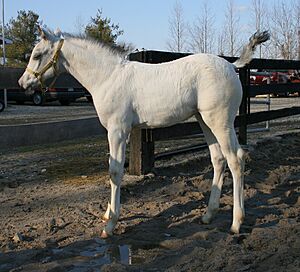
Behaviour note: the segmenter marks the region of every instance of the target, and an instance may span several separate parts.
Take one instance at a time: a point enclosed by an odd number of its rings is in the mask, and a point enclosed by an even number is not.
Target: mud
[[[232,179],[227,169],[222,193],[220,211],[213,222],[208,225],[202,224],[200,218],[204,214],[209,197],[212,174],[212,169],[207,151],[178,156],[156,163],[156,175],[134,176],[125,175],[121,193],[121,217],[116,229],[116,235],[108,240],[99,239],[102,224],[101,218],[106,208],[110,195],[107,169],[108,149],[106,139],[101,137],[63,143],[1,151],[0,180],[0,271],[300,271],[300,193],[300,130],[289,133],[265,138],[253,136],[247,149],[247,160],[245,172],[245,196],[246,218],[239,235],[233,235],[229,233],[232,217]],[[157,150],[164,150],[169,146],[175,146],[173,142],[159,144]]]

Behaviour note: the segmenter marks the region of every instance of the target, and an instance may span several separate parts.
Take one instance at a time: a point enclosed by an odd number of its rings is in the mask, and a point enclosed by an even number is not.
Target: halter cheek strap
[[[39,71],[35,71],[28,67],[26,69],[27,72],[31,74],[37,78],[40,84],[43,93],[44,91],[44,87],[45,85],[43,80],[42,77],[50,68],[54,68],[53,69],[55,76],[54,80],[52,82],[49,86],[50,87],[52,87],[54,84],[58,76],[58,74],[57,63],[60,52],[64,42],[64,39],[61,39],[57,47],[53,56],[49,62]]]

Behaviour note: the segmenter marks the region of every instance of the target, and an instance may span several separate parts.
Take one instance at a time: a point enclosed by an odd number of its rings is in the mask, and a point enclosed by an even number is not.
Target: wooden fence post
[[[239,76],[242,86],[243,92],[242,101],[239,110],[240,121],[239,134],[239,140],[240,144],[245,145],[247,144],[247,110],[248,106],[249,86],[249,69],[247,68],[243,68],[239,70]]]
[[[152,129],[133,129],[131,133],[130,140],[130,149],[129,170],[129,174],[134,175],[138,175],[145,174],[151,172],[154,166],[154,143],[152,135]]]

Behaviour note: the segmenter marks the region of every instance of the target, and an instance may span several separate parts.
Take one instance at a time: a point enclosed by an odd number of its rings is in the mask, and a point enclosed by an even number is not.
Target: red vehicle
[[[282,84],[290,82],[299,83],[300,83],[300,78],[297,72],[295,71],[291,72],[285,71],[267,71],[265,72],[251,72],[250,79],[250,83],[253,85],[275,84]],[[272,94],[275,96],[289,96],[289,92],[283,92],[281,93]]]
[[[290,81],[290,77],[289,74],[283,72],[279,72],[275,71],[277,72],[251,72],[250,79],[251,84],[256,85],[268,84],[279,83],[286,83]]]
[[[280,72],[272,72],[271,81],[271,83],[286,83],[290,81],[289,76],[289,74],[288,73]]]
[[[290,81],[293,83],[300,83],[300,71],[295,71],[291,74],[290,79]],[[300,96],[300,91],[297,92],[298,96]]]
[[[260,85],[269,84],[271,81],[272,74],[269,72],[251,72],[250,77],[250,84],[255,85]]]

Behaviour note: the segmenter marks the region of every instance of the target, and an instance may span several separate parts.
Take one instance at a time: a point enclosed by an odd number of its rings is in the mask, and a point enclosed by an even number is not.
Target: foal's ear
[[[37,25],[38,29],[40,35],[42,39],[46,40],[50,40],[51,36],[51,35],[47,30],[43,28],[39,25],[38,26]]]
[[[58,28],[57,28],[54,33],[56,36],[60,37],[62,34],[61,30]]]

